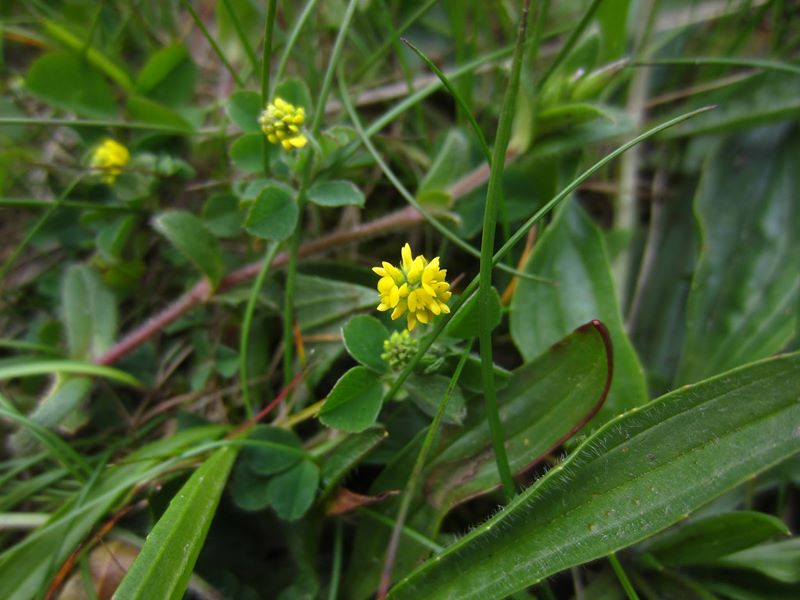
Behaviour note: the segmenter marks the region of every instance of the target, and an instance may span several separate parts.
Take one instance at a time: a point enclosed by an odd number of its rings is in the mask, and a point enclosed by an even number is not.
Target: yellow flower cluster
[[[439,257],[428,262],[422,254],[413,258],[410,246],[407,242],[401,250],[402,264],[399,268],[383,260],[381,267],[374,267],[373,271],[381,277],[377,285],[380,296],[380,303],[377,308],[381,311],[393,310],[390,318],[397,319],[406,313],[408,331],[413,330],[418,322],[427,324],[437,315],[450,312],[446,302],[450,299],[449,283],[445,282],[446,270],[439,269]]]
[[[273,102],[269,103],[258,119],[260,125],[269,142],[273,144],[281,144],[285,150],[304,147],[307,143],[307,137],[299,130],[305,119],[305,110],[285,101],[278,97]]]
[[[90,168],[101,172],[103,181],[108,184],[113,184],[117,177],[130,160],[130,154],[127,148],[121,144],[110,138],[106,138],[93,150],[90,161]]]

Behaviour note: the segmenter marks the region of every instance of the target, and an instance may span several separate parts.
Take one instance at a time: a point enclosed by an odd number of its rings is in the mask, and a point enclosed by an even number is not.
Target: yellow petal
[[[410,270],[413,262],[412,253],[410,246],[407,242],[401,250],[401,254],[403,263],[403,267],[406,271]]]
[[[393,307],[398,305],[400,298],[399,290],[395,285],[391,290],[389,296],[389,304]]]
[[[379,267],[373,267],[372,270],[373,272],[382,277],[386,277],[390,275],[386,272],[385,268]]]
[[[297,148],[303,148],[307,143],[307,138],[303,135],[299,135],[290,139],[289,141],[291,145]]]

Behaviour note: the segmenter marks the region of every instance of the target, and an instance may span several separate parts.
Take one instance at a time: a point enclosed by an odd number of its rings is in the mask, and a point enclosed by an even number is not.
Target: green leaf
[[[101,228],[96,237],[96,246],[103,259],[111,263],[115,263],[121,260],[123,251],[130,237],[138,222],[138,217],[131,215],[113,221]]]
[[[630,9],[630,0],[616,0],[611,2],[602,2],[597,10],[596,16],[601,34],[601,44],[602,52],[600,56],[601,61],[617,60],[626,52],[626,42],[628,35],[628,17]]]
[[[74,492],[49,519],[47,524],[30,533],[25,539],[0,555],[0,597],[9,600],[27,600],[41,597],[55,572],[85,539],[100,520],[137,484],[159,475],[177,465],[178,460],[164,460],[165,456],[175,455],[219,436],[225,429],[218,426],[194,428],[178,432],[131,453],[126,458],[128,462],[106,467],[100,465],[101,471],[90,489],[83,487]]]
[[[218,450],[198,468],[173,499],[165,512],[149,534],[140,552],[112,598],[130,600],[152,598],[180,600],[183,596],[214,515],[236,454],[235,448],[228,446]]]
[[[239,459],[253,472],[262,475],[269,475],[283,471],[293,466],[303,459],[304,453],[300,439],[293,431],[281,428],[264,425],[260,425],[252,428],[247,440],[250,444],[245,445]]]
[[[493,517],[400,582],[388,596],[394,600],[423,597],[432,600],[455,597],[488,600],[505,597],[564,569],[599,558],[637,542],[682,519],[688,513],[800,450],[797,424],[800,420],[800,354],[792,354],[743,367],[692,386],[687,386],[613,420],[584,442],[567,460],[550,471]]]
[[[214,287],[218,284],[223,274],[221,252],[216,238],[210,233],[201,220],[192,214],[184,211],[168,211],[161,214],[154,219],[153,224],[154,228],[171,242],[183,256],[192,262],[209,280]]]
[[[585,103],[572,103],[568,104],[560,104],[555,107],[543,111],[538,115],[536,125],[536,135],[543,135],[574,127],[601,118],[613,123],[615,119],[602,107]]]
[[[62,285],[61,298],[62,317],[67,338],[69,353],[72,358],[87,360],[98,356],[108,349],[114,341],[117,333],[117,311],[116,300],[95,271],[86,265],[73,265],[67,269]]]
[[[319,482],[319,467],[309,460],[304,460],[290,469],[272,477],[267,486],[266,492],[270,504],[280,518],[289,521],[293,521],[302,517],[311,506],[315,498]]]
[[[647,401],[647,390],[643,372],[632,346],[624,331],[611,272],[600,232],[577,204],[569,203],[558,214],[537,243],[531,256],[524,267],[524,271],[554,280],[556,285],[520,280],[511,303],[510,330],[512,339],[526,361],[532,359],[581,324],[597,318],[606,325],[611,335],[614,354],[614,378],[608,398],[598,417],[602,421]]]
[[[738,552],[717,561],[716,564],[722,566],[757,571],[775,580],[786,583],[800,583],[800,538],[794,538],[789,540],[762,545]]]
[[[265,187],[253,203],[245,221],[245,226],[248,232],[259,238],[277,241],[282,241],[291,236],[295,229],[299,216],[299,211],[293,190],[281,184],[274,183]]]
[[[235,167],[242,171],[250,173],[259,173],[263,171],[263,155],[264,133],[246,133],[232,143],[229,152],[230,158]]]
[[[695,208],[702,230],[702,251],[692,283],[687,309],[687,332],[677,376],[677,383],[691,382],[779,351],[797,332],[800,283],[798,276],[798,258],[800,254],[800,179],[796,170],[800,160],[800,139],[795,128],[779,126],[725,139],[707,164],[695,200]]]
[[[252,471],[247,464],[239,460],[233,470],[231,485],[231,497],[236,506],[242,510],[252,512],[259,511],[269,506],[270,501],[267,491],[267,487],[270,480],[270,476],[260,475]]]
[[[140,72],[136,85],[138,92],[163,105],[174,108],[188,104],[193,100],[195,87],[197,79],[197,70],[186,49],[182,44],[175,44],[161,49],[154,53],[148,60]]]
[[[334,207],[352,205],[363,207],[365,203],[365,197],[362,191],[352,183],[348,181],[326,181],[314,184],[307,192],[308,199],[314,203],[320,206]]]
[[[63,360],[37,360],[0,367],[0,381],[5,380],[33,376],[65,373],[79,375],[91,375],[103,377],[136,387],[141,386],[140,382],[129,374],[117,369],[86,362]]]
[[[92,380],[80,377],[57,382],[41,399],[34,410],[29,415],[30,420],[46,429],[54,429],[79,407],[91,388]],[[18,452],[28,454],[36,445],[37,436],[35,432],[23,427],[9,437],[9,444]]]
[[[479,325],[480,318],[478,302],[478,295],[476,291],[466,303],[463,308],[454,315],[447,324],[445,330],[445,334],[451,337],[461,339],[471,339],[478,336],[480,324]],[[499,295],[493,286],[491,297],[492,301],[489,307],[490,329],[494,329],[500,324],[502,317],[502,307]]]
[[[192,133],[194,129],[193,125],[187,121],[182,114],[151,99],[141,96],[130,96],[126,104],[126,108],[132,118],[140,122],[173,127],[178,131],[182,130],[188,133]]]
[[[327,455],[322,460],[320,477],[327,494],[329,492],[376,447],[387,438],[388,433],[385,428],[376,426],[359,433],[348,436]]]
[[[231,121],[246,133],[259,134],[259,138],[264,137],[258,120],[262,110],[260,95],[252,91],[238,91],[231,96],[226,105],[226,112]]]
[[[227,193],[213,195],[208,199],[203,208],[202,217],[205,225],[212,234],[218,237],[231,237],[237,234],[241,230],[243,221],[242,215],[239,210],[239,204],[238,199],[235,195]]]
[[[685,312],[690,283],[690,275],[693,271],[698,250],[698,239],[692,206],[692,198],[696,185],[696,180],[678,183],[668,191],[666,196],[655,201],[651,210],[650,236],[654,236],[651,242],[654,249],[650,276],[645,279],[637,293],[638,300],[629,312],[628,322],[631,338],[644,366],[648,377],[651,396],[657,396],[671,390],[685,334]]]
[[[676,530],[668,531],[646,547],[647,552],[655,556],[660,564],[668,566],[679,566],[703,564],[709,563],[715,559],[726,556],[768,540],[777,535],[789,535],[790,531],[782,521],[776,517],[758,512],[740,511],[710,516],[684,525]]]
[[[370,315],[358,315],[351,318],[342,329],[342,334],[345,347],[350,355],[361,364],[375,371],[381,373],[389,371],[389,365],[381,356],[384,352],[383,346],[384,342],[389,336],[389,332],[380,320]]]
[[[800,114],[800,77],[788,75],[784,73],[765,73],[747,78],[735,85],[727,86],[711,94],[702,94],[696,98],[697,106],[717,105],[716,110],[709,111],[666,131],[659,137],[670,138],[690,136],[748,128],[758,125],[789,119]]]
[[[107,118],[116,117],[117,107],[112,90],[100,74],[78,56],[69,52],[49,52],[37,59],[29,69],[26,80],[27,87],[31,92],[54,106],[71,111],[85,117]]]
[[[328,427],[350,432],[360,432],[373,425],[380,411],[383,391],[382,384],[377,374],[364,367],[358,366],[350,369],[335,384],[319,414],[319,420]]]
[[[465,135],[457,129],[449,129],[441,144],[425,176],[420,183],[416,195],[417,199],[429,192],[446,192],[451,184],[461,177],[470,169],[469,152],[469,144]]]
[[[450,377],[435,374],[431,375],[418,375],[412,373],[407,379],[403,387],[408,393],[411,401],[428,416],[433,417],[436,413],[439,405],[446,392],[450,382]],[[466,402],[460,387],[455,387],[450,396],[442,419],[444,423],[461,425],[466,414]]]
[[[280,82],[275,88],[272,98],[272,100],[279,97],[288,102],[297,106],[305,108],[307,119],[313,110],[311,96],[308,86],[303,79],[295,77],[290,77]]]
[[[599,323],[590,323],[580,328],[513,372],[505,387],[498,391],[498,401],[510,467],[514,474],[524,471],[578,430],[596,411],[604,400],[611,377],[610,352],[606,329]],[[459,503],[497,487],[500,481],[491,449],[490,427],[482,415],[470,415],[469,428],[460,435],[448,441],[446,447],[432,460],[425,473],[425,489],[432,490],[427,501],[445,512]]]

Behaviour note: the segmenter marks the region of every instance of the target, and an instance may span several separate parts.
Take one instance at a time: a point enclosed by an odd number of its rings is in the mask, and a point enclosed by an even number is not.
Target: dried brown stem
[[[168,325],[190,310],[206,302],[216,293],[226,291],[255,277],[261,268],[261,260],[244,266],[223,278],[214,291],[207,280],[201,280],[169,306],[134,329],[94,361],[101,365],[111,365],[156,335]],[[327,236],[308,242],[300,247],[299,255],[304,258],[336,247],[404,228],[422,222],[422,216],[412,207],[407,207],[349,230],[335,232]],[[272,266],[279,269],[288,263],[288,253],[284,252],[275,257]]]

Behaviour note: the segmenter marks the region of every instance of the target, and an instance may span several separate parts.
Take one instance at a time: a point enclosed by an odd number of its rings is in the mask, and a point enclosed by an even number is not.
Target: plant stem
[[[254,414],[252,403],[250,397],[250,387],[248,383],[247,362],[249,350],[249,342],[251,326],[256,304],[269,269],[277,252],[278,244],[273,243],[268,246],[258,274],[253,285],[244,314],[240,338],[239,359],[239,371],[242,399],[247,417],[252,418]]]
[[[291,380],[293,369],[293,313],[296,272],[302,225],[302,217],[306,201],[305,194],[311,182],[313,162],[312,157],[306,154],[297,199],[299,215],[297,226],[290,241],[283,315],[284,352],[283,361],[284,379],[285,383]],[[324,109],[331,89],[334,73],[339,62],[349,28],[358,0],[350,0],[341,23],[339,31],[332,50],[331,55],[321,87],[310,129],[312,140],[318,136],[325,113]]]
[[[377,597],[380,600],[384,599],[388,592],[401,535],[415,491],[440,424],[453,391],[459,379],[472,347],[472,341],[470,341],[465,348],[453,374],[444,395],[440,401],[435,415],[429,427],[409,478],[406,484],[385,556]]]
[[[518,91],[530,1],[526,0],[522,9],[510,76],[502,106],[494,148],[483,221],[480,261],[478,300],[480,322],[479,333],[482,380],[487,419],[489,423],[496,464],[508,501],[515,495],[516,491],[506,453],[504,435],[497,405],[492,350],[491,320],[492,299],[492,273],[495,235],[499,202],[502,191],[502,179],[506,152],[510,138]]]
[[[280,81],[282,77],[291,52],[296,42],[300,32],[308,17],[316,4],[317,0],[309,0],[306,4],[301,14],[296,20],[293,28],[290,33],[279,61],[276,73],[276,81]]]
[[[221,49],[204,24],[197,13],[192,6],[189,0],[181,0],[181,3],[191,15],[195,23],[198,27],[216,55],[220,60],[225,68],[236,82],[239,87],[244,87],[245,85],[238,73],[227,59]]]
[[[230,19],[239,40],[250,62],[253,73],[257,72],[258,66],[258,62],[254,51],[242,27],[241,22],[235,12],[231,4],[231,0],[222,0],[222,3]]]
[[[628,596],[629,600],[640,600],[636,592],[626,574],[615,553],[612,553],[608,555],[608,559],[623,588]]]
[[[270,98],[270,86],[271,54],[273,33],[276,8],[276,0],[269,0],[268,5],[262,52],[261,73],[261,110],[265,108]],[[265,177],[269,177],[270,173],[268,149],[268,141],[266,136],[262,136],[262,166]]]
[[[343,532],[342,520],[337,518],[335,526],[335,532],[333,556],[333,561],[331,579],[329,586],[328,600],[337,600],[338,596],[339,581],[341,576],[342,558]]]
[[[19,256],[54,212],[58,209],[69,195],[83,178],[83,175],[79,175],[67,186],[61,194],[40,217],[34,225],[26,234],[22,241],[19,243],[0,268],[0,284],[4,280],[10,268]]]

